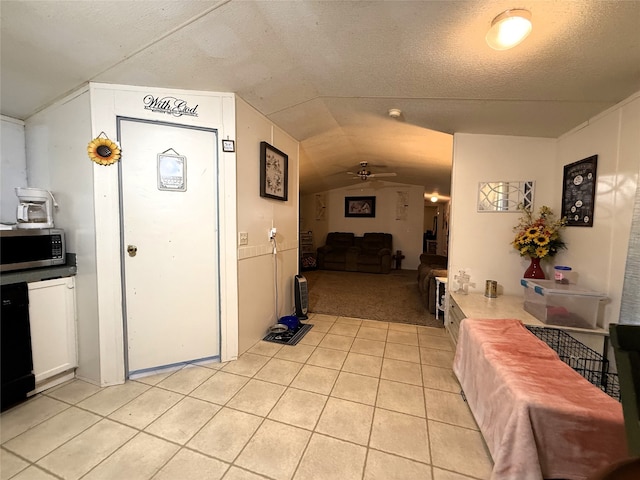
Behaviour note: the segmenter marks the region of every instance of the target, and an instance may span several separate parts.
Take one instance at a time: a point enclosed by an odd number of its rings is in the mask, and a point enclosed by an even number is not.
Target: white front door
[[[218,271],[217,146],[217,135],[215,131],[177,125],[119,118],[119,137],[122,149],[121,172],[124,290],[129,374],[147,369],[220,355],[220,333]],[[157,155],[165,153],[160,160]]]

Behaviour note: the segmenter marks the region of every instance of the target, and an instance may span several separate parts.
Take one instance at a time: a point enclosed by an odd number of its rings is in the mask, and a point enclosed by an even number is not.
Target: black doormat
[[[270,333],[265,336],[263,340],[276,343],[288,345],[296,345],[313,326],[313,324],[301,324],[297,329],[293,330],[288,330],[284,332],[280,333]]]

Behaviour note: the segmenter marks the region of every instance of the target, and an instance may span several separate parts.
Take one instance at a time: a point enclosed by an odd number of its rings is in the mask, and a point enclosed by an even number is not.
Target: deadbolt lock
[[[132,257],[136,256],[137,252],[137,247],[134,245],[128,245],[127,250],[128,253],[130,257]]]

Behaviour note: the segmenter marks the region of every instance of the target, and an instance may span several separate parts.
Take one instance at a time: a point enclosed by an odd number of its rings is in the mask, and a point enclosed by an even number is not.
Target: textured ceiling
[[[360,161],[369,161],[373,172],[397,172],[396,182],[424,185],[426,192],[449,195],[453,132],[556,137],[640,89],[640,1],[591,0],[559,1],[390,1],[384,2],[272,1],[4,1],[0,2],[1,28],[1,113],[22,120],[87,81],[176,88],[235,92],[301,143],[300,183],[303,194],[358,183],[343,172],[356,170]],[[529,8],[534,21],[531,37],[513,50],[498,52],[488,48],[483,38],[493,17],[509,8]],[[387,117],[388,108],[400,108],[404,114],[397,121]]]

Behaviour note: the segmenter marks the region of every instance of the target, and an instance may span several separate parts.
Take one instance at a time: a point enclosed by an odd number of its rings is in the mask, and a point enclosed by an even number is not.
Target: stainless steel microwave
[[[64,232],[62,229],[19,229],[15,230],[0,230],[0,272],[60,265],[66,264],[66,248]]]

